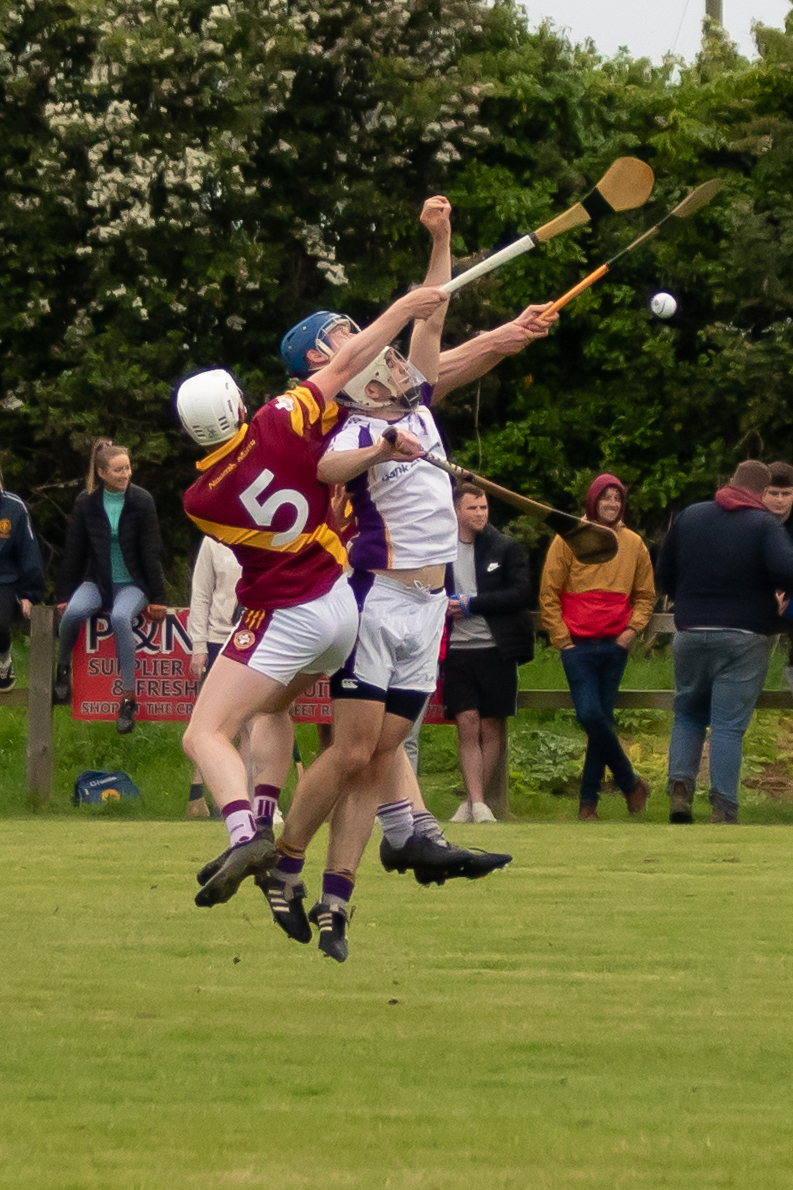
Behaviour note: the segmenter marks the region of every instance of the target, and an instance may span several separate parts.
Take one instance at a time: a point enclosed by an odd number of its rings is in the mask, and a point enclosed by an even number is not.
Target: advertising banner
[[[136,715],[138,721],[188,721],[200,684],[190,671],[191,644],[186,625],[188,609],[168,609],[165,620],[157,624],[140,614],[132,623],[136,641],[136,698],[139,708]],[[109,618],[99,615],[87,620],[73,652],[72,675],[72,718],[84,720],[107,720],[116,718],[122,691],[121,677]]]
[[[188,721],[198,693],[199,683],[190,671],[191,643],[187,630],[188,608],[169,608],[164,621],[157,624],[140,614],[132,623],[136,641],[136,699],[138,704],[137,721]],[[72,671],[72,718],[82,720],[115,720],[122,692],[121,679],[109,618],[99,615],[90,618],[86,623],[73,652]],[[292,718],[297,722],[331,723],[332,719],[328,679],[324,676],[317,679],[293,704]],[[424,723],[445,723],[439,687],[432,697]]]

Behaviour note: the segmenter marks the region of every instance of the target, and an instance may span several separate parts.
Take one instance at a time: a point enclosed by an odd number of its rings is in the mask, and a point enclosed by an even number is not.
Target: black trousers
[[[19,615],[19,604],[16,597],[14,586],[10,584],[0,584],[0,654],[6,653],[10,649],[11,637],[10,629],[13,622]]]

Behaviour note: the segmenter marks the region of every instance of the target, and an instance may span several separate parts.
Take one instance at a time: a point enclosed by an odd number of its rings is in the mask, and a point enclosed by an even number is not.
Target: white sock
[[[223,808],[222,812],[225,824],[227,828],[231,847],[247,842],[255,837],[257,830],[250,803],[237,801]]]
[[[406,799],[395,802],[383,804],[377,808],[376,816],[386,838],[395,847],[401,849],[413,833],[413,819],[411,803]]]

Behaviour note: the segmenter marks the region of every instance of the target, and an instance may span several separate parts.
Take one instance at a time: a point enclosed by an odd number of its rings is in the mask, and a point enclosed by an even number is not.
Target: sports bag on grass
[[[141,798],[140,791],[128,775],[120,770],[111,772],[92,770],[87,770],[76,778],[72,800],[73,805],[100,805],[110,801],[118,801],[124,798]]]

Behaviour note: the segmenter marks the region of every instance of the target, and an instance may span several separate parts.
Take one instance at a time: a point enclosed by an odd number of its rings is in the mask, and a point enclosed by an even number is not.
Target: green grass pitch
[[[449,828],[455,840],[513,851],[512,867],[485,880],[422,890],[410,876],[385,875],[371,846],[360,875],[347,964],[340,966],[280,934],[250,880],[229,904],[207,911],[193,907],[195,869],[225,844],[219,824],[81,818],[77,820],[5,820],[0,887],[2,950],[0,1187],[22,1190],[221,1190],[259,1186],[284,1190],[523,1190],[790,1187],[793,1048],[793,837],[785,828],[600,823]],[[316,844],[306,874],[315,892],[323,856]]]

